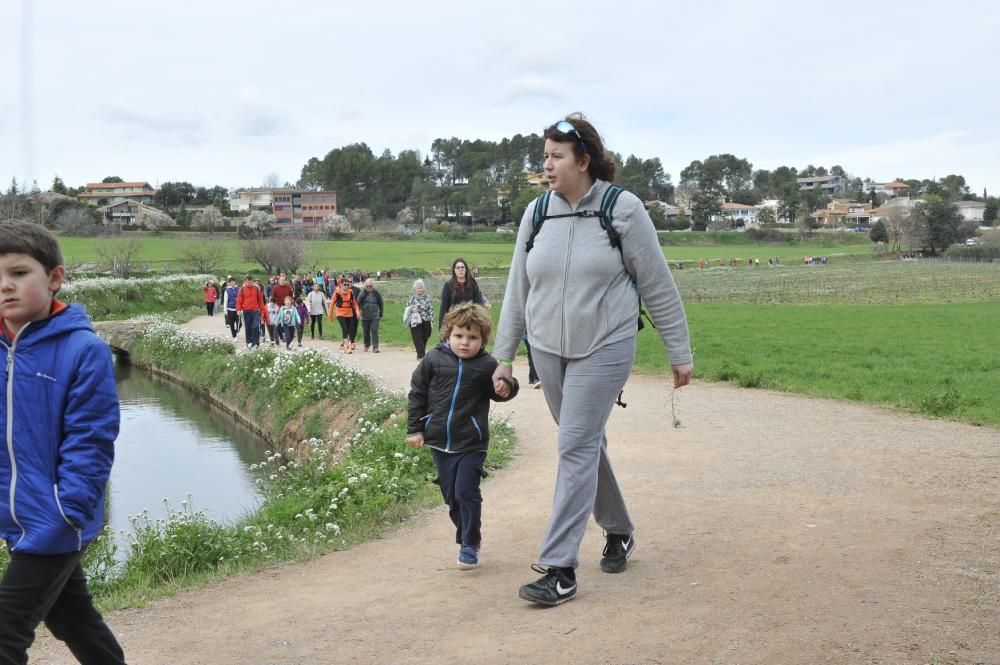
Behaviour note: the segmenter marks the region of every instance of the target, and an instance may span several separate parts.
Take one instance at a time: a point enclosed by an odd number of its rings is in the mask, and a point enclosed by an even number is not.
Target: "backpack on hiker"
[[[545,221],[551,219],[573,217],[596,217],[607,235],[612,247],[618,249],[623,259],[623,252],[620,236],[613,226],[613,208],[624,189],[617,185],[611,184],[605,192],[599,210],[586,210],[563,214],[553,215],[547,215],[548,206],[552,191],[548,190],[539,196],[536,200],[532,223],[532,230],[524,250],[529,253],[533,247],[535,239]],[[640,294],[640,312],[637,324],[637,331],[644,328],[643,316],[647,319],[652,327],[656,328],[648,314],[642,307]],[[634,277],[629,273],[630,279],[638,290],[638,286]]]

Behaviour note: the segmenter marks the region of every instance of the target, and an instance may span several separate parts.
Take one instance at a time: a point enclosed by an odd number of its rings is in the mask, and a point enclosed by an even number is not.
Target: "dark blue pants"
[[[0,665],[22,665],[28,662],[27,650],[33,642],[38,624],[44,621],[54,636],[65,643],[79,662],[85,665],[112,665],[125,662],[121,647],[99,613],[94,607],[80,562],[83,551],[57,556],[41,556],[13,553],[0,584]]]
[[[259,346],[260,342],[260,312],[256,310],[243,310],[245,335],[246,335],[246,341],[248,346]]]
[[[481,542],[481,517],[482,497],[480,489],[480,480],[487,475],[483,467],[487,452],[447,453],[435,449],[431,449],[438,475],[437,481],[445,502],[449,507],[449,515],[456,528],[456,544],[478,546]]]

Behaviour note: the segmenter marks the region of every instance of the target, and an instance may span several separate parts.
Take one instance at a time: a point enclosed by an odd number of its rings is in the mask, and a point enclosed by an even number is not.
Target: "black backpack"
[[[613,208],[624,189],[617,185],[611,184],[603,196],[600,211],[588,210],[556,215],[547,215],[548,206],[552,191],[547,189],[536,201],[532,222],[532,230],[525,246],[526,253],[533,248],[535,238],[539,233],[544,222],[549,219],[572,217],[596,217],[607,235],[612,247],[617,248],[623,259],[623,252],[620,236],[613,226]],[[652,327],[656,328],[649,316],[642,307],[640,295],[640,313],[637,324],[637,330],[642,330],[644,326],[643,317],[647,319]],[[630,280],[635,283],[634,279],[630,276]]]

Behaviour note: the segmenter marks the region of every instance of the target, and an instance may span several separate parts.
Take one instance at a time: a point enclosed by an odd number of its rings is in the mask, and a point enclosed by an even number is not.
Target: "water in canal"
[[[233,521],[257,506],[260,501],[248,466],[265,458],[266,443],[230,416],[215,409],[201,398],[170,382],[160,379],[120,361],[116,361],[116,379],[121,402],[121,429],[117,441],[110,485],[110,522],[116,534],[121,530],[132,531],[128,517],[148,508],[152,519],[166,517],[164,498],[177,510],[190,493],[194,509],[205,511],[209,518],[219,522]]]

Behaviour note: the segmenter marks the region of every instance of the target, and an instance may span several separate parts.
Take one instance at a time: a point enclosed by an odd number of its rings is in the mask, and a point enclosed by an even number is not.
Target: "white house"
[[[99,208],[104,225],[113,224],[121,226],[132,226],[138,224],[142,224],[145,216],[150,214],[165,215],[162,211],[131,199],[125,199]]]
[[[284,189],[262,188],[250,188],[231,191],[229,200],[230,208],[236,212],[247,212],[253,210],[266,210],[270,211],[272,206],[274,193],[277,192],[289,191]]]
[[[964,220],[969,221],[976,221],[980,222],[984,221],[985,202],[975,201],[959,201],[954,204],[958,209]]]
[[[728,202],[722,204],[721,209],[722,209],[721,216],[730,218],[738,226],[743,226],[756,223],[757,217],[757,210],[756,206]]]
[[[777,199],[766,199],[756,206],[759,215],[760,211],[767,209],[771,210],[776,223],[783,224],[790,224],[791,222],[787,216],[779,216],[778,212],[781,202]]]
[[[800,177],[795,179],[801,191],[808,191],[821,190],[826,194],[830,195],[844,192],[846,188],[846,178],[842,176],[828,175],[827,176],[807,177]]]

